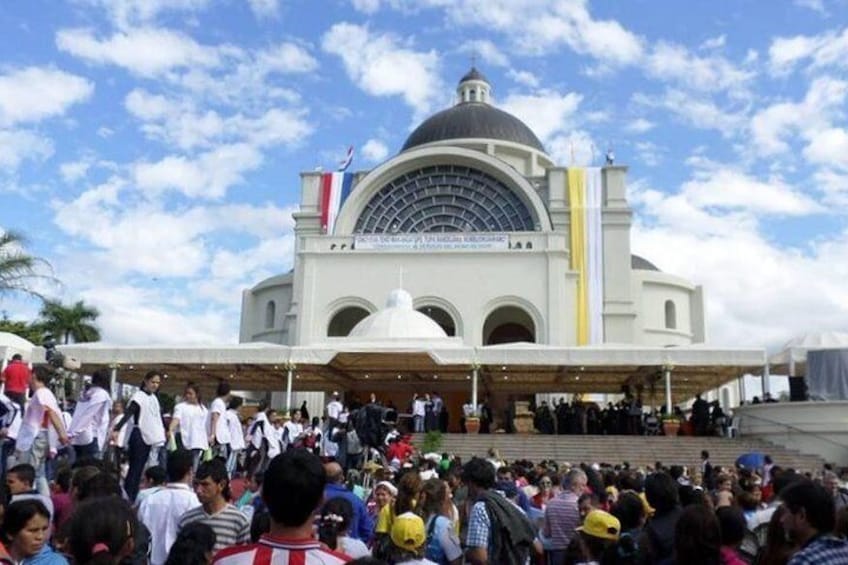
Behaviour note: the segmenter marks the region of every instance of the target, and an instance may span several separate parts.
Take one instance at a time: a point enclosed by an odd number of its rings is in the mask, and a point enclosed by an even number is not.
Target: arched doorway
[[[483,327],[483,345],[492,345],[519,342],[526,342],[535,343],[536,339],[535,325],[530,315],[520,307],[514,306],[501,306],[488,315]]]
[[[352,330],[359,322],[371,313],[367,310],[358,306],[350,306],[342,309],[333,315],[328,326],[327,337],[345,337],[349,335]]]
[[[437,306],[426,305],[417,308],[417,311],[424,314],[432,319],[444,330],[447,335],[452,337],[456,335],[456,324],[451,314],[444,309]]]

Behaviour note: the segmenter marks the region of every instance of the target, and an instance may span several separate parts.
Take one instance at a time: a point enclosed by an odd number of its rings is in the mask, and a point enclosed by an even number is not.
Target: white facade
[[[413,296],[415,308],[433,317],[450,334],[471,346],[512,341],[527,341],[558,346],[577,345],[576,311],[578,274],[570,268],[570,214],[566,168],[556,165],[524,124],[490,106],[490,87],[482,76],[472,70],[458,85],[458,105],[429,119],[409,137],[405,149],[373,170],[355,173],[351,194],[342,206],[332,235],[322,233],[320,217],[321,172],[301,173],[300,209],[295,215],[295,253],[292,272],[270,278],[243,292],[240,341],[264,341],[292,345],[317,345],[331,337],[346,335],[361,318],[380,309],[389,291],[401,286]],[[696,284],[662,272],[648,262],[630,255],[631,210],[626,199],[626,167],[603,167],[602,225],[604,260],[603,326],[606,343],[654,345],[683,345],[705,341],[703,291]],[[459,216],[479,213],[450,202],[450,192],[432,179],[443,170],[446,184],[470,182],[488,183],[497,193],[487,205],[493,219],[474,220],[466,226],[454,224]],[[425,206],[412,183],[425,178],[434,204],[441,197],[447,222],[454,222],[453,227],[423,228],[415,221],[437,223],[437,211],[384,210],[403,202],[390,199],[390,189],[407,192],[412,206]],[[498,242],[483,249],[446,249],[437,238],[453,234],[489,234]],[[409,248],[399,241],[412,234],[433,234],[438,242],[426,249]],[[363,234],[382,234],[388,243],[382,247],[363,249]],[[522,229],[501,230],[496,222],[515,223],[520,216]],[[490,128],[480,126],[480,115],[499,121]],[[500,212],[500,200],[506,201],[515,216]],[[391,223],[391,212],[404,219]]]

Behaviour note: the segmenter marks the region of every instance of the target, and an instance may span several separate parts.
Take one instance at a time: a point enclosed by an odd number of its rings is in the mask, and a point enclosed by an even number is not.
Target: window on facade
[[[276,309],[275,301],[271,300],[266,304],[265,313],[265,329],[273,329],[275,325]]]
[[[477,94],[476,90],[471,90],[470,93],[470,100],[473,102],[477,100]]]
[[[667,300],[665,303],[665,325],[666,329],[677,329],[676,316],[676,306],[672,300]]]

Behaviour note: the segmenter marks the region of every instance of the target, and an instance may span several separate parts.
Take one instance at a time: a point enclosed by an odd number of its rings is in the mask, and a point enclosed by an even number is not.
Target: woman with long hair
[[[160,404],[156,394],[161,384],[162,377],[158,371],[150,371],[145,376],[140,388],[132,397],[120,421],[113,427],[112,440],[117,441],[119,432],[130,421],[132,426],[128,440],[128,448],[129,468],[125,479],[124,488],[129,498],[132,502],[137,495],[142,474],[148,460],[153,452],[157,452],[166,441],[164,426],[162,422]]]
[[[377,483],[372,492],[372,494],[366,506],[369,513],[375,520],[379,515],[384,507],[392,505],[397,494],[397,488],[389,481],[384,480]]]
[[[777,507],[768,523],[765,546],[759,552],[754,561],[755,564],[766,565],[786,565],[799,548],[797,543],[788,538],[782,524],[782,519],[787,510],[782,505]]]
[[[461,565],[463,558],[463,553],[460,542],[452,521],[453,513],[449,487],[446,482],[440,479],[429,479],[424,483],[422,488],[420,510],[425,522],[427,537],[425,552],[425,557],[441,565]]]
[[[396,516],[406,513],[415,511],[417,506],[422,487],[422,482],[417,471],[409,468],[399,479],[397,485],[397,495],[393,504],[384,506],[380,512],[375,529],[375,536],[374,555],[385,559],[385,551],[391,547],[389,537]]]
[[[34,499],[27,499],[11,503],[6,509],[1,532],[4,544],[12,562],[19,565],[26,565],[36,560],[39,565],[68,565],[68,561],[61,555],[53,551],[48,543],[50,523],[50,513],[41,501]]]
[[[538,489],[538,493],[533,496],[530,503],[537,509],[544,510],[548,501],[555,497],[555,492],[553,488],[553,482],[550,476],[544,474],[539,476],[535,485]]]
[[[321,509],[318,532],[320,541],[332,549],[354,558],[370,556],[371,552],[362,541],[348,536],[353,517],[353,507],[349,500],[339,497],[335,497],[328,500]]]
[[[193,471],[196,471],[204,451],[209,448],[208,437],[206,430],[206,425],[208,414],[206,407],[201,403],[199,387],[194,383],[189,381],[185,387],[182,400],[174,408],[168,430],[168,439],[172,447],[190,450],[193,457]],[[179,430],[179,435],[175,435],[175,430]]]

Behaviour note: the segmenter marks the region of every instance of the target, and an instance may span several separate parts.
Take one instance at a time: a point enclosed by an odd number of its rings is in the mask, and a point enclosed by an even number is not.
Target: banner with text
[[[355,250],[424,250],[428,251],[451,250],[507,250],[509,246],[509,235],[504,233],[414,233],[412,234],[394,234],[390,235],[382,234],[357,235],[354,240]]]

